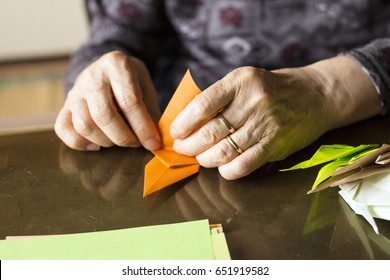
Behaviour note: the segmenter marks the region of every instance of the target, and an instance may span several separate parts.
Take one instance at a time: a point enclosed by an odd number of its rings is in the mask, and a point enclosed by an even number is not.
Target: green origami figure
[[[375,144],[360,145],[356,147],[345,145],[322,145],[310,159],[300,163],[290,168],[281,170],[282,171],[287,171],[307,168],[326,163],[320,170],[314,183],[309,193],[316,192],[331,186],[336,186],[342,183],[350,182],[356,180],[379,173],[390,171],[390,145],[385,144],[378,148],[379,145]]]

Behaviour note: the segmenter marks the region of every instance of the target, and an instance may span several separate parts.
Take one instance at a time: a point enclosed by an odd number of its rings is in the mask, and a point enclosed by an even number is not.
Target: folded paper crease
[[[163,114],[157,126],[162,139],[162,145],[160,149],[152,152],[155,156],[145,167],[144,186],[144,190],[143,195],[144,197],[190,176],[198,172],[200,167],[195,157],[190,157],[176,153],[173,149],[173,144],[174,140],[170,134],[170,125],[176,117],[196,95],[201,92],[193,80],[188,69],[172,97]]]

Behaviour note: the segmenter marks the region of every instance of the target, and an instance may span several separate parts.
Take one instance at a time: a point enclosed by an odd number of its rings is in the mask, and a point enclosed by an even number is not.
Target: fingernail
[[[159,142],[158,140],[154,138],[149,138],[151,139],[146,140],[144,144],[144,147],[149,150],[156,150],[160,148],[161,146],[160,140]]]
[[[85,148],[89,151],[96,151],[100,150],[100,146],[96,144],[92,143],[90,144]]]

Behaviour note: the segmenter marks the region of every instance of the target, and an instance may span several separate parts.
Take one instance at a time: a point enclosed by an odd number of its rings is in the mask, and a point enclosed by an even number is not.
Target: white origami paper
[[[354,211],[355,213],[363,216],[369,223],[378,235],[379,231],[374,218],[378,218],[390,221],[390,144],[383,144],[380,148],[375,144],[369,144],[355,147],[344,145],[322,145],[310,159],[282,171],[286,171],[298,169],[304,169],[321,164],[325,164],[320,170],[314,183],[311,189],[308,193],[312,193],[320,191],[330,187],[339,186],[341,190],[338,192]]]
[[[369,177],[348,183],[339,185],[340,189],[339,193],[354,211],[355,213],[363,216],[371,225],[376,233],[380,233],[373,217],[388,220],[390,220],[390,173],[383,173],[381,174]]]

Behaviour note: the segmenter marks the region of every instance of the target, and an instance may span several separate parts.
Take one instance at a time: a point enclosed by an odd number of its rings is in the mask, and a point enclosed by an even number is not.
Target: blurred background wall
[[[20,60],[25,59],[50,57],[67,55],[71,52],[86,39],[88,31],[88,27],[84,9],[84,0],[0,0],[0,61]]]
[[[65,99],[65,94],[63,90],[63,79],[68,66],[69,56],[88,38],[88,23],[83,0],[0,0],[0,133],[8,133],[19,129],[39,127],[52,127],[56,117]]]

